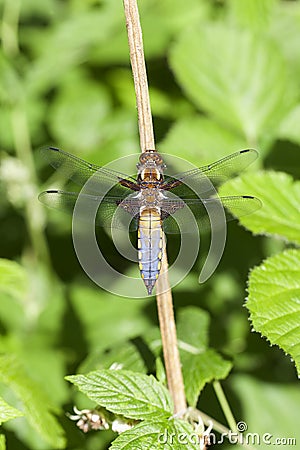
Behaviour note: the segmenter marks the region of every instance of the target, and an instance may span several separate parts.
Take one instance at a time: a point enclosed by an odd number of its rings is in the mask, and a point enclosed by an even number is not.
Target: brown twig
[[[168,386],[170,393],[174,403],[174,413],[184,413],[186,407],[186,402],[178,348],[177,343],[176,331],[172,297],[168,277],[168,265],[166,251],[164,246],[161,274],[157,282],[157,303],[163,350]],[[136,95],[140,138],[141,151],[143,152],[148,149],[155,149],[155,145],[151,111],[146,70],[141,29],[137,4],[137,0],[123,0],[125,12],[126,22],[130,52],[130,57]]]

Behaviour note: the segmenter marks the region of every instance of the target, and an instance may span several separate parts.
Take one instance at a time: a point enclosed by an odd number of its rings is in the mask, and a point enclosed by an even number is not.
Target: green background
[[[2,44],[0,54],[0,244],[1,248],[0,285],[0,349],[4,357],[2,363],[1,394],[7,402],[25,413],[25,417],[9,421],[5,426],[7,448],[13,450],[69,448],[74,449],[107,449],[112,436],[109,431],[83,435],[65,415],[65,411],[71,412],[73,404],[83,408],[89,404],[63,380],[64,375],[111,364],[105,349],[122,349],[126,342],[147,334],[157,325],[155,298],[136,300],[116,297],[97,288],[81,269],[72,246],[71,218],[55,211],[46,210],[37,200],[38,193],[50,187],[63,188],[63,180],[41,159],[38,149],[46,145],[53,145],[98,165],[139,151],[138,127],[122,0],[42,0],[0,0]],[[260,153],[259,161],[250,168],[244,194],[258,194],[248,188],[252,175],[258,170],[285,172],[294,178],[299,178],[300,124],[299,82],[300,78],[300,1],[259,0],[141,0],[139,4],[146,57],[157,150],[184,158],[199,167],[243,148],[255,147]],[[205,256],[201,254],[192,271],[174,290],[175,311],[193,305],[208,311],[210,318],[210,343],[217,351],[233,363],[233,369],[223,386],[237,421],[244,420],[251,432],[272,434],[276,437],[297,437],[300,395],[295,367],[289,356],[256,333],[252,333],[247,311],[244,307],[248,272],[265,258],[284,249],[287,244],[273,235],[286,236],[267,227],[265,232],[255,226],[255,216],[243,225],[261,235],[256,236],[237,223],[230,223],[224,256],[215,274],[202,286],[197,281]],[[224,418],[212,388],[208,383],[200,397],[199,408],[225,424]],[[283,190],[279,181],[277,194],[270,194],[279,210],[290,196],[299,196],[299,188]],[[35,404],[33,414],[23,397],[30,391]],[[102,243],[105,252],[113,255],[113,244],[105,237]],[[134,266],[123,261],[121,269],[125,273],[132,273]],[[268,192],[270,182],[262,176],[261,193]],[[298,231],[289,241],[299,243]],[[121,264],[116,254],[112,259],[115,265]],[[272,222],[272,211],[263,220]],[[66,437],[65,445],[62,436],[62,427]]]

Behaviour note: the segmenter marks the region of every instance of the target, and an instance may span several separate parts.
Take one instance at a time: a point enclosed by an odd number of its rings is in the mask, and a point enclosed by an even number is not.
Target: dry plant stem
[[[174,403],[174,413],[184,413],[186,405],[185,395],[178,348],[172,298],[168,277],[168,265],[166,251],[164,246],[161,274],[157,282],[157,304],[165,364],[168,387]],[[137,0],[123,0],[125,13],[130,53],[130,57],[136,95],[140,138],[140,143],[142,152],[148,149],[155,149],[154,136],[145,62],[141,29],[137,4]]]
[[[163,350],[168,386],[174,405],[174,413],[181,413],[183,414],[187,407],[186,403],[182,373],[177,340],[173,305],[171,289],[169,285],[168,274],[168,266],[165,241],[164,239],[162,265],[161,273],[157,282],[157,300],[158,314],[161,332]]]
[[[143,152],[148,149],[155,149],[155,145],[151,110],[145,61],[143,47],[142,32],[139,17],[138,7],[136,0],[123,0],[126,20],[126,25],[128,37],[131,63],[135,89],[137,106],[140,141],[141,151]]]

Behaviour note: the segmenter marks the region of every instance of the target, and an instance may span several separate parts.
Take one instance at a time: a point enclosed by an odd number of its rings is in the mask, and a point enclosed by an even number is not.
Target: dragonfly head
[[[166,167],[160,154],[155,150],[147,150],[141,154],[139,159],[139,163],[137,164],[138,172],[138,178],[142,181],[157,181],[161,180],[163,176],[163,172]]]

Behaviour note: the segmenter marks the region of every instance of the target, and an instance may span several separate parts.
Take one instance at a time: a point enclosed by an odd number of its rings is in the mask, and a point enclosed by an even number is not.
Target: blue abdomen
[[[159,210],[153,209],[146,209],[141,213],[139,221],[138,238],[138,250],[139,266],[142,278],[147,289],[149,295],[151,294],[160,272],[162,255],[162,232],[161,219]]]

